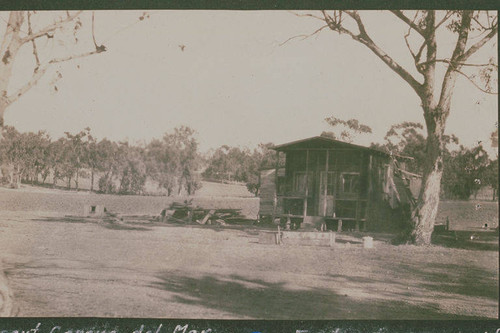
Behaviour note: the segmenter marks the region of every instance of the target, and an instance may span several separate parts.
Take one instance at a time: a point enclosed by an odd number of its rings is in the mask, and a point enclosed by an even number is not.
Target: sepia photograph
[[[191,318],[241,320],[374,320],[499,319],[498,84],[498,11],[478,10],[116,10],[0,11],[0,317]]]

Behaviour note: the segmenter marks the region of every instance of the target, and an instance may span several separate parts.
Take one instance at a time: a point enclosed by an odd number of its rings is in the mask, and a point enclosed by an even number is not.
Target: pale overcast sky
[[[51,72],[33,89],[7,110],[4,121],[22,131],[46,130],[56,139],[66,131],[75,132],[89,126],[98,139],[105,137],[114,140],[147,141],[181,125],[189,125],[197,131],[202,150],[228,145],[253,147],[262,142],[282,143],[320,134],[329,129],[323,118],[333,115],[344,119],[356,118],[373,128],[373,134],[359,139],[358,143],[381,142],[391,124],[407,121],[423,122],[420,102],[411,88],[366,48],[346,36],[341,36],[326,29],[319,34],[306,40],[294,39],[280,46],[282,42],[295,35],[308,34],[320,27],[322,22],[283,11],[151,11],[149,19],[139,21],[140,11],[102,11],[96,13],[96,39],[108,48],[107,52],[57,67],[64,77],[57,82],[58,93],[49,85],[55,76]],[[459,79],[454,97],[451,115],[448,121],[447,132],[456,134],[464,145],[470,146],[479,140],[487,142],[497,120],[498,96],[483,94],[465,79]],[[411,58],[403,41],[404,28],[392,14],[371,11],[366,17],[366,26],[373,31],[373,38],[403,65],[411,69]],[[28,48],[16,62],[17,68],[11,86],[19,85],[32,69],[25,66],[32,51]],[[482,63],[492,56],[497,56],[497,45],[490,42],[475,60]],[[47,44],[54,56],[69,46]],[[455,41],[440,37],[448,48]],[[1,13],[4,20],[8,13]]]

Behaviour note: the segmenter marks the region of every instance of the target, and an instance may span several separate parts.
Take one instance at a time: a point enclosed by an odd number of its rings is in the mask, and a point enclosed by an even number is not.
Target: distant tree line
[[[146,180],[150,179],[158,184],[159,188],[164,189],[168,195],[184,190],[190,195],[195,193],[201,186],[200,178],[197,172],[200,165],[200,156],[194,130],[184,126],[177,128],[171,133],[166,133],[162,139],[155,139],[144,145],[132,145],[127,142],[114,142],[107,139],[97,140],[91,133],[90,127],[75,134],[66,132],[64,137],[53,141],[45,131],[22,133],[18,132],[14,127],[6,126],[3,130],[3,138],[0,142],[0,165],[2,165],[2,183],[17,186],[22,182],[47,184],[50,180],[55,188],[59,181],[64,181],[68,189],[79,189],[81,178],[90,178],[90,191],[94,191],[94,184],[97,179],[98,191],[104,193],[133,194],[144,194]]]
[[[260,144],[254,150],[224,145],[202,157],[199,152],[194,130],[184,126],[177,128],[171,133],[165,133],[162,139],[154,139],[143,145],[131,145],[127,142],[114,142],[107,139],[97,140],[87,128],[75,134],[66,132],[64,137],[53,141],[45,131],[20,133],[13,127],[6,126],[3,131],[3,138],[0,142],[0,164],[2,168],[2,184],[36,183],[51,184],[55,187],[58,182],[63,182],[68,189],[79,189],[81,177],[90,179],[90,191],[95,191],[93,184],[97,183],[97,191],[104,193],[131,194],[144,194],[147,179],[153,182],[169,196],[184,191],[190,196],[201,188],[201,178],[212,181],[244,183],[249,191],[257,196],[259,192],[259,176],[261,170],[274,168],[276,164],[276,154],[272,143]],[[491,160],[480,142],[470,149],[462,146],[454,135],[445,136],[443,145],[444,169],[441,190],[441,198],[466,200],[476,195],[480,189],[489,186],[493,189],[493,200],[498,197],[498,158]],[[410,158],[406,160],[406,169],[415,173],[422,174],[425,157],[425,140],[423,127],[420,123],[404,122],[390,127],[382,144],[372,143],[370,147]],[[331,117],[326,120],[338,132],[322,132],[323,136],[343,139],[350,142],[357,134],[370,133],[372,129],[356,120],[344,121]],[[492,145],[498,141],[498,135],[496,131],[491,135]],[[282,159],[278,165],[285,166]]]
[[[276,164],[276,152],[270,149],[274,145],[271,143],[260,143],[256,149],[252,150],[247,148],[231,147],[224,145],[215,150],[207,159],[207,166],[202,175],[205,179],[215,180],[224,182],[227,181],[233,181],[245,183],[248,190],[256,196],[259,194],[259,178],[260,170],[265,169],[274,168]],[[279,162],[283,165],[283,161]]]

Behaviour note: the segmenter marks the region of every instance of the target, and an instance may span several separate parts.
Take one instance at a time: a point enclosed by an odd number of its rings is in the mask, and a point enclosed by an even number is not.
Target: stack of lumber
[[[189,224],[199,224],[203,225],[212,224],[221,225],[250,222],[244,215],[241,215],[241,209],[227,209],[205,208],[193,205],[191,201],[185,201],[184,203],[174,202],[167,208],[163,210],[160,215],[160,221],[164,222],[168,221],[169,222]]]

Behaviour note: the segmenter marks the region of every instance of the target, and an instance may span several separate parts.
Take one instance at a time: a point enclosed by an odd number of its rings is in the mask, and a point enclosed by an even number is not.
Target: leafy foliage
[[[65,136],[54,141],[43,131],[36,133],[19,133],[15,128],[6,126],[3,130],[3,138],[0,142],[0,164],[11,166],[10,168],[2,167],[2,182],[6,184],[12,183],[13,178],[18,185],[21,181],[35,183],[42,179],[43,184],[51,174],[53,187],[61,180],[65,180],[67,189],[71,188],[73,181],[78,191],[80,177],[91,177],[91,192],[94,186],[94,176],[98,176],[98,188],[101,193],[140,194],[144,192],[145,184],[148,178],[157,182],[161,188],[167,189],[169,196],[175,188],[179,194],[183,188],[191,196],[201,187],[198,171],[200,159],[194,131],[188,127],[176,128],[172,134],[165,134],[163,140],[154,139],[145,147],[131,145],[127,142],[113,142],[107,139],[98,140],[91,135],[91,129],[87,128],[75,134],[66,132]]]
[[[342,119],[332,116],[324,119],[325,121],[336,130],[341,133],[336,134],[333,132],[323,132],[321,135],[351,143],[356,136],[360,134],[372,133],[372,129],[368,126],[360,123],[357,119],[342,120]]]
[[[201,188],[201,182],[197,170],[200,164],[200,158],[198,150],[198,143],[195,137],[195,131],[188,127],[183,126],[175,128],[173,134],[165,133],[163,140],[153,140],[146,146],[145,155],[146,165],[148,172],[154,180],[158,182],[159,187],[165,189],[170,197],[176,188],[179,194],[184,188],[189,195],[193,195],[197,190]]]
[[[252,151],[247,148],[231,147],[224,145],[218,148],[208,159],[208,165],[202,175],[205,179],[228,182],[233,181],[245,183],[249,191],[257,195],[259,191],[259,174],[261,169],[275,168],[276,162],[276,153],[270,149],[273,145],[272,143],[261,144]]]
[[[487,168],[490,163],[486,152],[481,145],[470,149],[460,146],[460,150],[451,153],[445,161],[445,169],[443,173],[442,185],[442,189],[446,198],[455,199],[467,200],[471,195],[476,194],[479,189],[485,185],[484,182]]]

